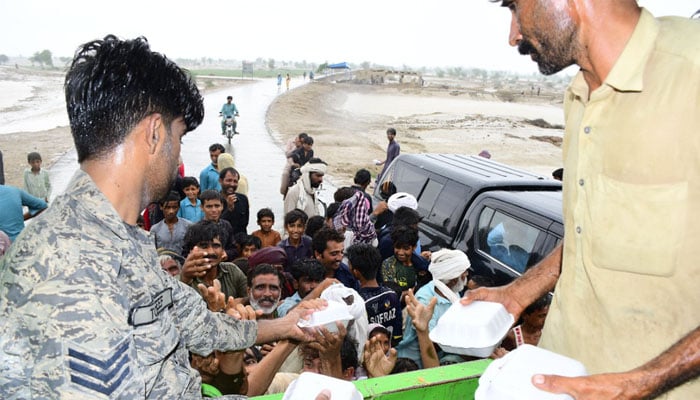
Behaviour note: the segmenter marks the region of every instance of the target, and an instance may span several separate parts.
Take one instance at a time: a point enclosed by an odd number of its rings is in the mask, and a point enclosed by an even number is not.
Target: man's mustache
[[[524,39],[523,39],[519,42],[518,46],[518,50],[520,54],[525,55],[534,54],[538,54],[537,50],[534,47],[528,40]]]

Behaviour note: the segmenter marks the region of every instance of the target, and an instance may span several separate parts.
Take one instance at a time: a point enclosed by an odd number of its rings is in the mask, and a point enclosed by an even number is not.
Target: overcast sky
[[[475,67],[523,72],[536,72],[535,64],[507,45],[510,14],[508,10],[486,0],[439,0],[423,2],[401,0],[289,1],[256,0],[240,1],[201,0],[192,2],[152,0],[0,0],[0,54],[29,56],[37,51],[48,49],[56,56],[71,56],[79,44],[112,33],[123,38],[146,36],[154,50],[164,53],[171,58],[197,58],[204,57],[245,60],[260,58],[315,63],[348,61],[354,63],[369,62],[397,67],[410,66]],[[688,17],[700,8],[700,0],[638,0],[656,15],[679,15]]]

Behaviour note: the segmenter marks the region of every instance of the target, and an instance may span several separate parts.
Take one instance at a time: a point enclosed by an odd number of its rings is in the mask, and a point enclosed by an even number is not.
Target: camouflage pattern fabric
[[[167,275],[159,266],[153,241],[147,232],[123,222],[115,210],[85,172],[77,171],[66,192],[24,230],[0,263],[0,399],[52,398],[156,398],[160,399],[201,398],[201,381],[198,373],[189,366],[188,351],[204,355],[211,353],[213,349],[236,350],[252,346],[257,334],[257,323],[248,321],[238,321],[224,314],[211,313],[198,293]]]

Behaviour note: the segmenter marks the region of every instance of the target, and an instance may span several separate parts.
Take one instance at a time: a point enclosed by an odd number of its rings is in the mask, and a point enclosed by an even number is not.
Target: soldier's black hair
[[[194,129],[203,121],[204,109],[201,95],[189,74],[163,55],[152,51],[144,36],[131,40],[121,40],[111,34],[103,39],[89,42],[78,47],[66,77],[64,87],[69,120],[78,156],[78,162],[103,156],[123,142],[131,130],[144,118],[155,113],[161,113],[166,129],[170,132],[171,122],[182,116],[188,132]]]

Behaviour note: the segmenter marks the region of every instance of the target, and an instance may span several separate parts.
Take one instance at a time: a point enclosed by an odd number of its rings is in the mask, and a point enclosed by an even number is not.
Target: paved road
[[[266,79],[228,89],[206,93],[204,98],[205,116],[203,123],[194,131],[187,134],[183,139],[182,156],[185,166],[185,174],[199,178],[200,171],[210,162],[208,148],[213,143],[222,143],[235,158],[237,170],[248,178],[249,185],[250,219],[248,227],[249,233],[258,228],[256,222],[256,213],[259,208],[270,207],[276,215],[275,228],[282,231],[283,221],[283,204],[279,189],[280,176],[285,162],[284,154],[279,145],[275,143],[265,127],[265,115],[268,107],[277,95],[284,95],[284,87],[279,94],[275,79]],[[230,146],[226,142],[226,138],[220,134],[220,121],[218,113],[227,95],[232,95],[241,115],[238,119],[238,131],[242,133],[234,137]],[[77,159],[75,151],[71,151],[55,163],[50,172],[55,194],[62,193],[77,168]],[[322,198],[328,198],[333,189],[329,187],[322,193]],[[301,79],[292,79],[292,88],[302,84]]]

